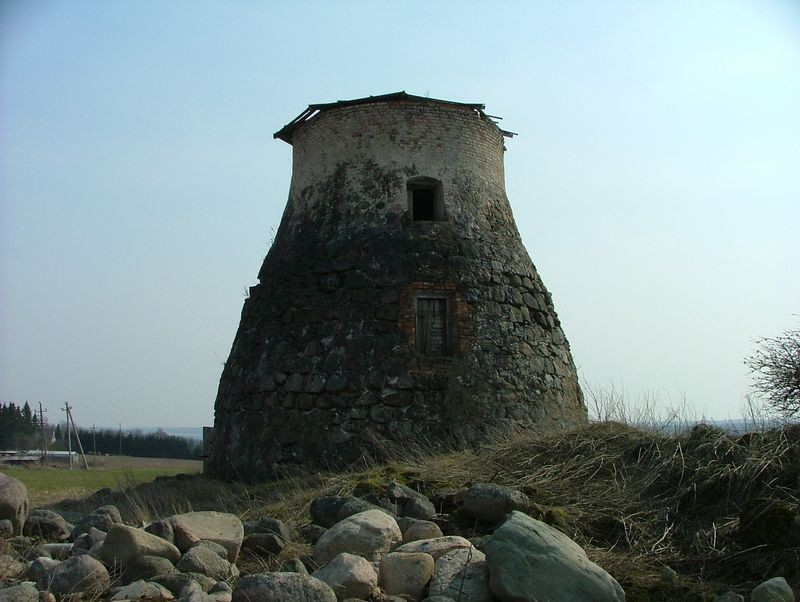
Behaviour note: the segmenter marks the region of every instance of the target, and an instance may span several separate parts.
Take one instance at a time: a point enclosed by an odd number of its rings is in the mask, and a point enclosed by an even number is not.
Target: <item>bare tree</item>
[[[758,349],[744,361],[749,369],[754,382],[752,387],[755,392],[764,397],[768,405],[776,412],[786,418],[800,417],[800,330],[788,330],[773,338],[762,338],[757,341]]]

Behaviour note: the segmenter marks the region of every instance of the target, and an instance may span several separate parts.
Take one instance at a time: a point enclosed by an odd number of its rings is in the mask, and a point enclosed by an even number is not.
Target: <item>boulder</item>
[[[345,552],[363,557],[369,560],[377,560],[381,554],[390,550],[395,545],[402,541],[402,535],[396,521],[392,517],[380,510],[374,509],[359,513],[349,517],[336,524],[323,534],[314,546],[314,560],[321,564],[327,563],[340,553]]]
[[[157,556],[144,555],[130,559],[127,563],[125,569],[125,577],[124,582],[131,582],[139,580],[148,580],[159,575],[165,575],[177,572],[179,571],[170,560],[166,558]]]
[[[167,519],[173,528],[174,538],[174,543],[181,552],[185,552],[199,541],[206,540],[213,541],[225,547],[228,552],[228,562],[235,563],[238,558],[244,535],[243,526],[239,518],[233,514],[209,511],[193,512],[172,516]]]
[[[145,531],[146,531],[174,544],[174,533],[171,524],[166,520],[161,519],[153,522],[145,527]]]
[[[309,509],[312,522],[323,527],[328,528],[334,525],[338,520],[337,514],[342,505],[351,497],[349,496],[322,496],[314,499],[311,503]]]
[[[403,543],[408,543],[421,540],[432,539],[443,537],[443,533],[438,525],[432,522],[425,520],[415,520],[403,533]]]
[[[422,520],[428,520],[436,516],[436,509],[432,502],[426,498],[416,498],[406,503],[402,511],[404,516],[421,519]]]
[[[78,550],[89,550],[96,545],[103,542],[107,534],[107,533],[91,526],[88,531],[81,534],[74,539],[73,546],[73,555]]]
[[[308,571],[304,563],[298,558],[293,558],[286,560],[282,563],[280,568],[280,572],[291,572],[306,575],[308,575]]]
[[[603,569],[589,560],[583,549],[561,532],[518,511],[513,511],[509,517],[497,528],[485,548],[490,576],[491,591],[499,600],[519,602],[542,600],[554,602],[574,602],[580,600],[591,600],[595,602],[624,602],[625,594],[619,584]]]
[[[159,602],[164,602],[175,599],[173,594],[166,588],[158,583],[148,582],[141,580],[137,580],[123,587],[119,590],[111,597],[110,601],[136,601]]]
[[[53,541],[62,542],[69,539],[71,528],[61,515],[51,510],[41,509],[33,509],[28,515],[23,531],[23,535],[39,538],[48,541]]]
[[[204,592],[208,591],[216,584],[216,580],[205,575],[197,573],[182,573],[178,571],[160,575],[151,578],[148,580],[160,584],[167,588],[175,595],[181,595],[185,588],[189,587],[193,583]]]
[[[436,561],[433,575],[429,587],[429,596],[444,596],[467,602],[489,602],[493,599],[489,584],[489,576],[484,554],[476,549],[456,548],[444,554]]]
[[[433,558],[427,553],[388,553],[382,557],[380,565],[380,586],[389,595],[404,596],[416,601],[422,599],[425,589],[433,574],[434,568]]]
[[[25,571],[25,578],[30,581],[36,583],[39,588],[44,590],[48,588],[49,580],[49,575],[53,568],[60,562],[48,557],[41,557],[32,561]]]
[[[396,482],[391,482],[384,490],[384,495],[397,507],[397,513],[403,516],[425,520],[432,518],[436,515],[436,510],[432,502],[423,494],[409,487]]]
[[[225,559],[219,556],[214,550],[209,547],[201,545],[198,545],[191,548],[181,557],[176,566],[182,572],[189,572],[200,573],[217,580],[223,580],[228,578],[231,574],[231,564]]]
[[[285,542],[293,541],[294,537],[294,534],[291,528],[283,521],[270,517],[263,517],[252,526],[252,533],[273,534],[278,536]]]
[[[29,499],[27,489],[23,483],[18,480],[1,473],[0,474],[0,519],[7,519],[12,523],[13,534],[17,535],[21,535],[28,515],[29,503]]]
[[[0,554],[0,582],[13,580],[22,575],[25,570],[25,566],[10,555]]]
[[[360,498],[352,496],[323,496],[314,499],[311,503],[309,510],[313,523],[328,528],[348,517],[358,513],[378,508],[373,504]]]
[[[371,563],[364,558],[347,553],[340,553],[327,564],[310,575],[330,586],[339,601],[351,598],[368,599],[373,591],[377,588],[377,575]]]
[[[266,553],[276,555],[280,553],[285,548],[285,542],[280,536],[273,533],[252,533],[244,537],[242,548],[257,554],[261,554]]]
[[[12,587],[0,589],[0,602],[39,602],[40,598],[40,593],[36,587],[29,583],[23,583]]]
[[[49,590],[58,597],[70,594],[77,596],[81,595],[87,597],[98,597],[110,587],[110,575],[102,563],[88,555],[80,555],[61,562],[52,569],[49,575],[50,585]]]
[[[325,583],[312,577],[295,573],[261,573],[244,577],[238,580],[233,591],[232,602],[252,602],[256,600],[268,600],[272,602],[336,602],[337,598],[332,589]]]
[[[206,540],[202,540],[192,547],[200,546],[205,547],[211,550],[218,555],[221,559],[227,559],[227,549],[223,546],[215,542]]]
[[[441,556],[453,549],[458,548],[474,549],[473,544],[468,540],[460,536],[445,536],[423,540],[419,540],[403,544],[394,551],[399,552],[407,553],[412,552],[420,552],[430,554],[435,561]]]
[[[315,544],[322,535],[327,529],[317,524],[312,523],[310,524],[304,525],[299,529],[301,538],[312,545]]]
[[[121,524],[116,524],[111,527],[100,549],[100,558],[106,563],[110,565],[117,563],[125,565],[134,558],[145,555],[162,557],[176,563],[182,555],[175,546],[164,540],[143,530]]]
[[[792,589],[783,577],[775,577],[764,582],[755,587],[751,593],[750,602],[795,602],[795,598]]]
[[[492,483],[479,483],[471,486],[464,497],[463,506],[464,512],[484,523],[495,524],[502,520],[513,510],[526,510],[529,504],[528,497],[520,491]]]
[[[76,523],[75,527],[72,530],[72,537],[73,541],[82,534],[88,532],[92,527],[100,531],[107,532],[115,524],[122,523],[121,515],[117,507],[113,505],[105,505],[97,508]]]

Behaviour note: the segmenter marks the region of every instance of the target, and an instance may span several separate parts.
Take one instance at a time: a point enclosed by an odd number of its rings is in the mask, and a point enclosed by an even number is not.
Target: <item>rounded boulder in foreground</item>
[[[402,535],[396,520],[381,510],[367,510],[344,519],[332,527],[321,536],[314,547],[314,558],[317,563],[324,564],[330,561],[339,554],[343,552],[360,556],[369,560],[378,560],[381,554],[390,550],[402,541]]]
[[[11,523],[14,535],[21,535],[23,528],[28,515],[29,503],[29,499],[26,486],[20,481],[4,474],[0,472],[0,519],[8,519]]]
[[[333,591],[328,585],[317,579],[309,576],[296,573],[279,573],[261,573],[244,577],[237,581],[232,594],[232,602],[253,602],[259,600],[274,602],[336,602],[337,598]]]
[[[595,602],[625,602],[625,593],[615,579],[599,566],[590,561],[581,547],[561,532],[516,510],[494,533],[485,548],[489,571],[491,592],[502,602],[533,602],[544,600],[551,602],[574,602],[580,600],[591,600]]]

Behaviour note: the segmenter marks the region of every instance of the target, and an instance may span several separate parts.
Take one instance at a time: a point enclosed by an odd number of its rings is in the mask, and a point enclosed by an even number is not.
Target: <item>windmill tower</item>
[[[413,96],[402,93],[310,106],[274,136],[293,146],[293,169],[289,197],[278,232],[243,308],[240,325],[221,379],[215,406],[215,430],[206,470],[215,476],[256,480],[270,477],[282,463],[337,467],[420,436],[430,442],[481,442],[497,427],[522,426],[542,431],[565,429],[587,421],[571,353],[550,298],[522,244],[505,191],[503,156],[505,132],[476,105]]]

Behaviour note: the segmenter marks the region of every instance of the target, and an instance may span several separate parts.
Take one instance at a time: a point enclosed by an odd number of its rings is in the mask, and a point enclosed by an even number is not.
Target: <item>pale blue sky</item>
[[[271,135],[309,104],[397,91],[483,104],[519,136],[507,142],[506,168],[509,197],[524,241],[553,298],[583,378],[594,386],[623,385],[631,395],[649,391],[665,405],[685,397],[700,416],[737,417],[748,382],[742,359],[752,348],[752,339],[798,325],[800,296],[800,3],[794,1],[612,2],[285,2],[1,1],[0,12],[0,400],[43,401],[56,419],[59,405],[69,399],[79,422],[103,425],[211,425],[217,383],[238,323],[245,288],[253,283],[287,198],[292,148]]]

